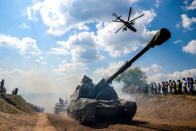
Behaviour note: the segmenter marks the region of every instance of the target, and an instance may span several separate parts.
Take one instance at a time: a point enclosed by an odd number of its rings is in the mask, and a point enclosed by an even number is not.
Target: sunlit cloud
[[[184,27],[186,29],[192,30],[191,25],[195,23],[196,23],[196,17],[189,18],[186,14],[182,14],[181,16],[182,20],[182,27]]]
[[[186,6],[185,9],[188,10],[195,10],[196,8],[196,0],[193,0],[191,4]],[[189,3],[184,3],[187,4]]]
[[[128,3],[132,4],[139,1],[140,0],[120,0],[122,1],[114,0],[110,0],[104,1],[96,0],[85,2],[81,0],[59,0],[53,1],[49,0],[45,0],[42,2],[37,2],[31,6],[30,5],[27,9],[27,13],[29,20],[33,20],[36,21],[38,16],[37,17],[38,13],[40,15],[43,22],[48,28],[47,32],[56,35],[60,36],[72,29],[87,29],[85,25],[87,23],[105,20],[107,21],[109,17],[115,10],[119,10],[121,13],[125,11],[123,9],[130,7]]]
[[[196,54],[196,40],[191,40],[187,45],[183,47],[183,51],[187,53],[194,54]]]
[[[195,80],[196,76],[196,69],[188,69],[190,70],[185,70],[180,72],[180,71],[175,72],[170,74],[166,74],[162,73],[156,74],[148,77],[148,82],[153,82],[151,81],[159,82],[171,80],[178,80],[178,79],[182,80],[182,78],[193,77]]]

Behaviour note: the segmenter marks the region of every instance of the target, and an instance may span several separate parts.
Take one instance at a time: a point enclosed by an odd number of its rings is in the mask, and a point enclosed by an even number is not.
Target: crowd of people
[[[144,93],[152,92],[150,93],[155,94],[172,94],[176,95],[181,94],[189,94],[193,95],[194,91],[194,88],[196,88],[196,80],[195,80],[191,77],[187,77],[189,78],[184,78],[181,80],[174,81],[176,80],[174,80],[164,81],[160,83],[153,82],[152,81],[150,85],[146,86],[146,88],[144,88]]]
[[[191,77],[187,77],[189,78],[184,78],[181,80],[176,80],[163,81],[159,83],[156,83],[155,81],[148,84],[138,86],[134,86],[126,87],[122,90],[126,91],[124,92],[135,93],[154,94],[172,94],[176,95],[181,94],[188,94],[192,95],[196,94],[196,78],[195,80]]]

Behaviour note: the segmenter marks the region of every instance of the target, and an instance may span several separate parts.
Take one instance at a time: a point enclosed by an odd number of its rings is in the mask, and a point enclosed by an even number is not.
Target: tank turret
[[[136,103],[132,101],[119,99],[117,94],[115,90],[110,86],[110,84],[118,75],[122,73],[128,68],[140,57],[147,51],[151,48],[155,48],[154,47],[162,44],[168,40],[171,36],[170,32],[166,28],[162,28],[157,32],[149,43],[136,55],[119,68],[116,72],[107,79],[103,79],[95,85],[94,85],[92,81],[89,77],[85,76],[84,77],[81,82],[81,85],[79,85],[71,96],[70,100],[71,100],[70,104],[68,108],[68,114],[80,121],[82,123],[88,122],[92,122],[99,119],[103,120],[121,120],[130,121],[134,115],[136,111]]]

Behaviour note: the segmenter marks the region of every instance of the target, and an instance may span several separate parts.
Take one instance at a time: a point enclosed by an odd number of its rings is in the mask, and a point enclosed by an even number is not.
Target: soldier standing
[[[178,92],[177,90],[178,94],[182,94],[182,84],[180,80],[176,81],[178,82]]]
[[[0,87],[0,93],[1,93],[5,94],[6,92],[6,88],[4,87],[5,81],[4,83],[4,79],[2,79]]]
[[[189,78],[189,84],[190,94],[193,95],[193,88],[194,82],[193,78]]]
[[[177,92],[176,88],[176,84],[175,80],[173,80],[172,85],[173,91],[174,89],[174,93],[176,96]]]
[[[165,81],[165,93],[168,94],[168,87],[169,85],[167,81]]]
[[[151,82],[150,87],[150,93],[153,94],[154,94],[153,87],[153,82]]]
[[[17,95],[18,91],[18,88],[15,88],[12,92],[13,95]]]
[[[161,94],[161,86],[159,82],[158,85],[158,94]]]
[[[168,86],[169,85],[170,94],[173,94],[172,87],[172,80],[169,80]]]
[[[190,85],[191,81],[190,83],[190,79],[191,78],[187,77],[187,84],[189,94],[190,92]]]
[[[187,82],[185,78],[183,78],[182,86],[183,90],[184,93],[187,94],[188,94],[187,86]]]
[[[157,85],[155,81],[154,82],[154,93],[157,94]]]
[[[148,86],[149,85],[145,84],[143,90],[144,94],[148,94]]]
[[[195,78],[194,85],[194,93],[195,95],[196,87],[196,80]]]
[[[165,96],[165,82],[162,82],[162,91]]]

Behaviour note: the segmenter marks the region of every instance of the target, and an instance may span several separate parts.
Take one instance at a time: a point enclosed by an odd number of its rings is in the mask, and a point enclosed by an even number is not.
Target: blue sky
[[[132,57],[141,49],[146,45],[156,31],[163,27],[168,28],[171,32],[172,36],[170,40],[162,46],[158,47],[152,49],[143,56],[133,65],[138,66],[148,75],[149,81],[158,81],[170,79],[178,79],[184,77],[191,76],[196,77],[196,0],[183,0],[179,1],[163,0],[109,0],[105,1],[99,0],[55,0],[57,1],[49,0],[1,0],[0,3],[0,68],[0,78],[4,78],[9,92],[17,86],[20,93],[36,104],[39,100],[32,99],[32,94],[43,94],[45,101],[47,97],[56,96],[55,99],[59,96],[68,98],[70,94],[78,83],[84,74],[90,75],[96,83],[103,77],[107,77],[116,71],[119,66]],[[137,20],[134,26],[137,28],[138,32],[135,33],[130,31],[124,32],[114,33],[121,24],[117,23],[112,23],[113,18],[112,13],[115,12],[127,20],[128,11],[130,6],[133,6],[131,18],[144,13],[144,17]]]

